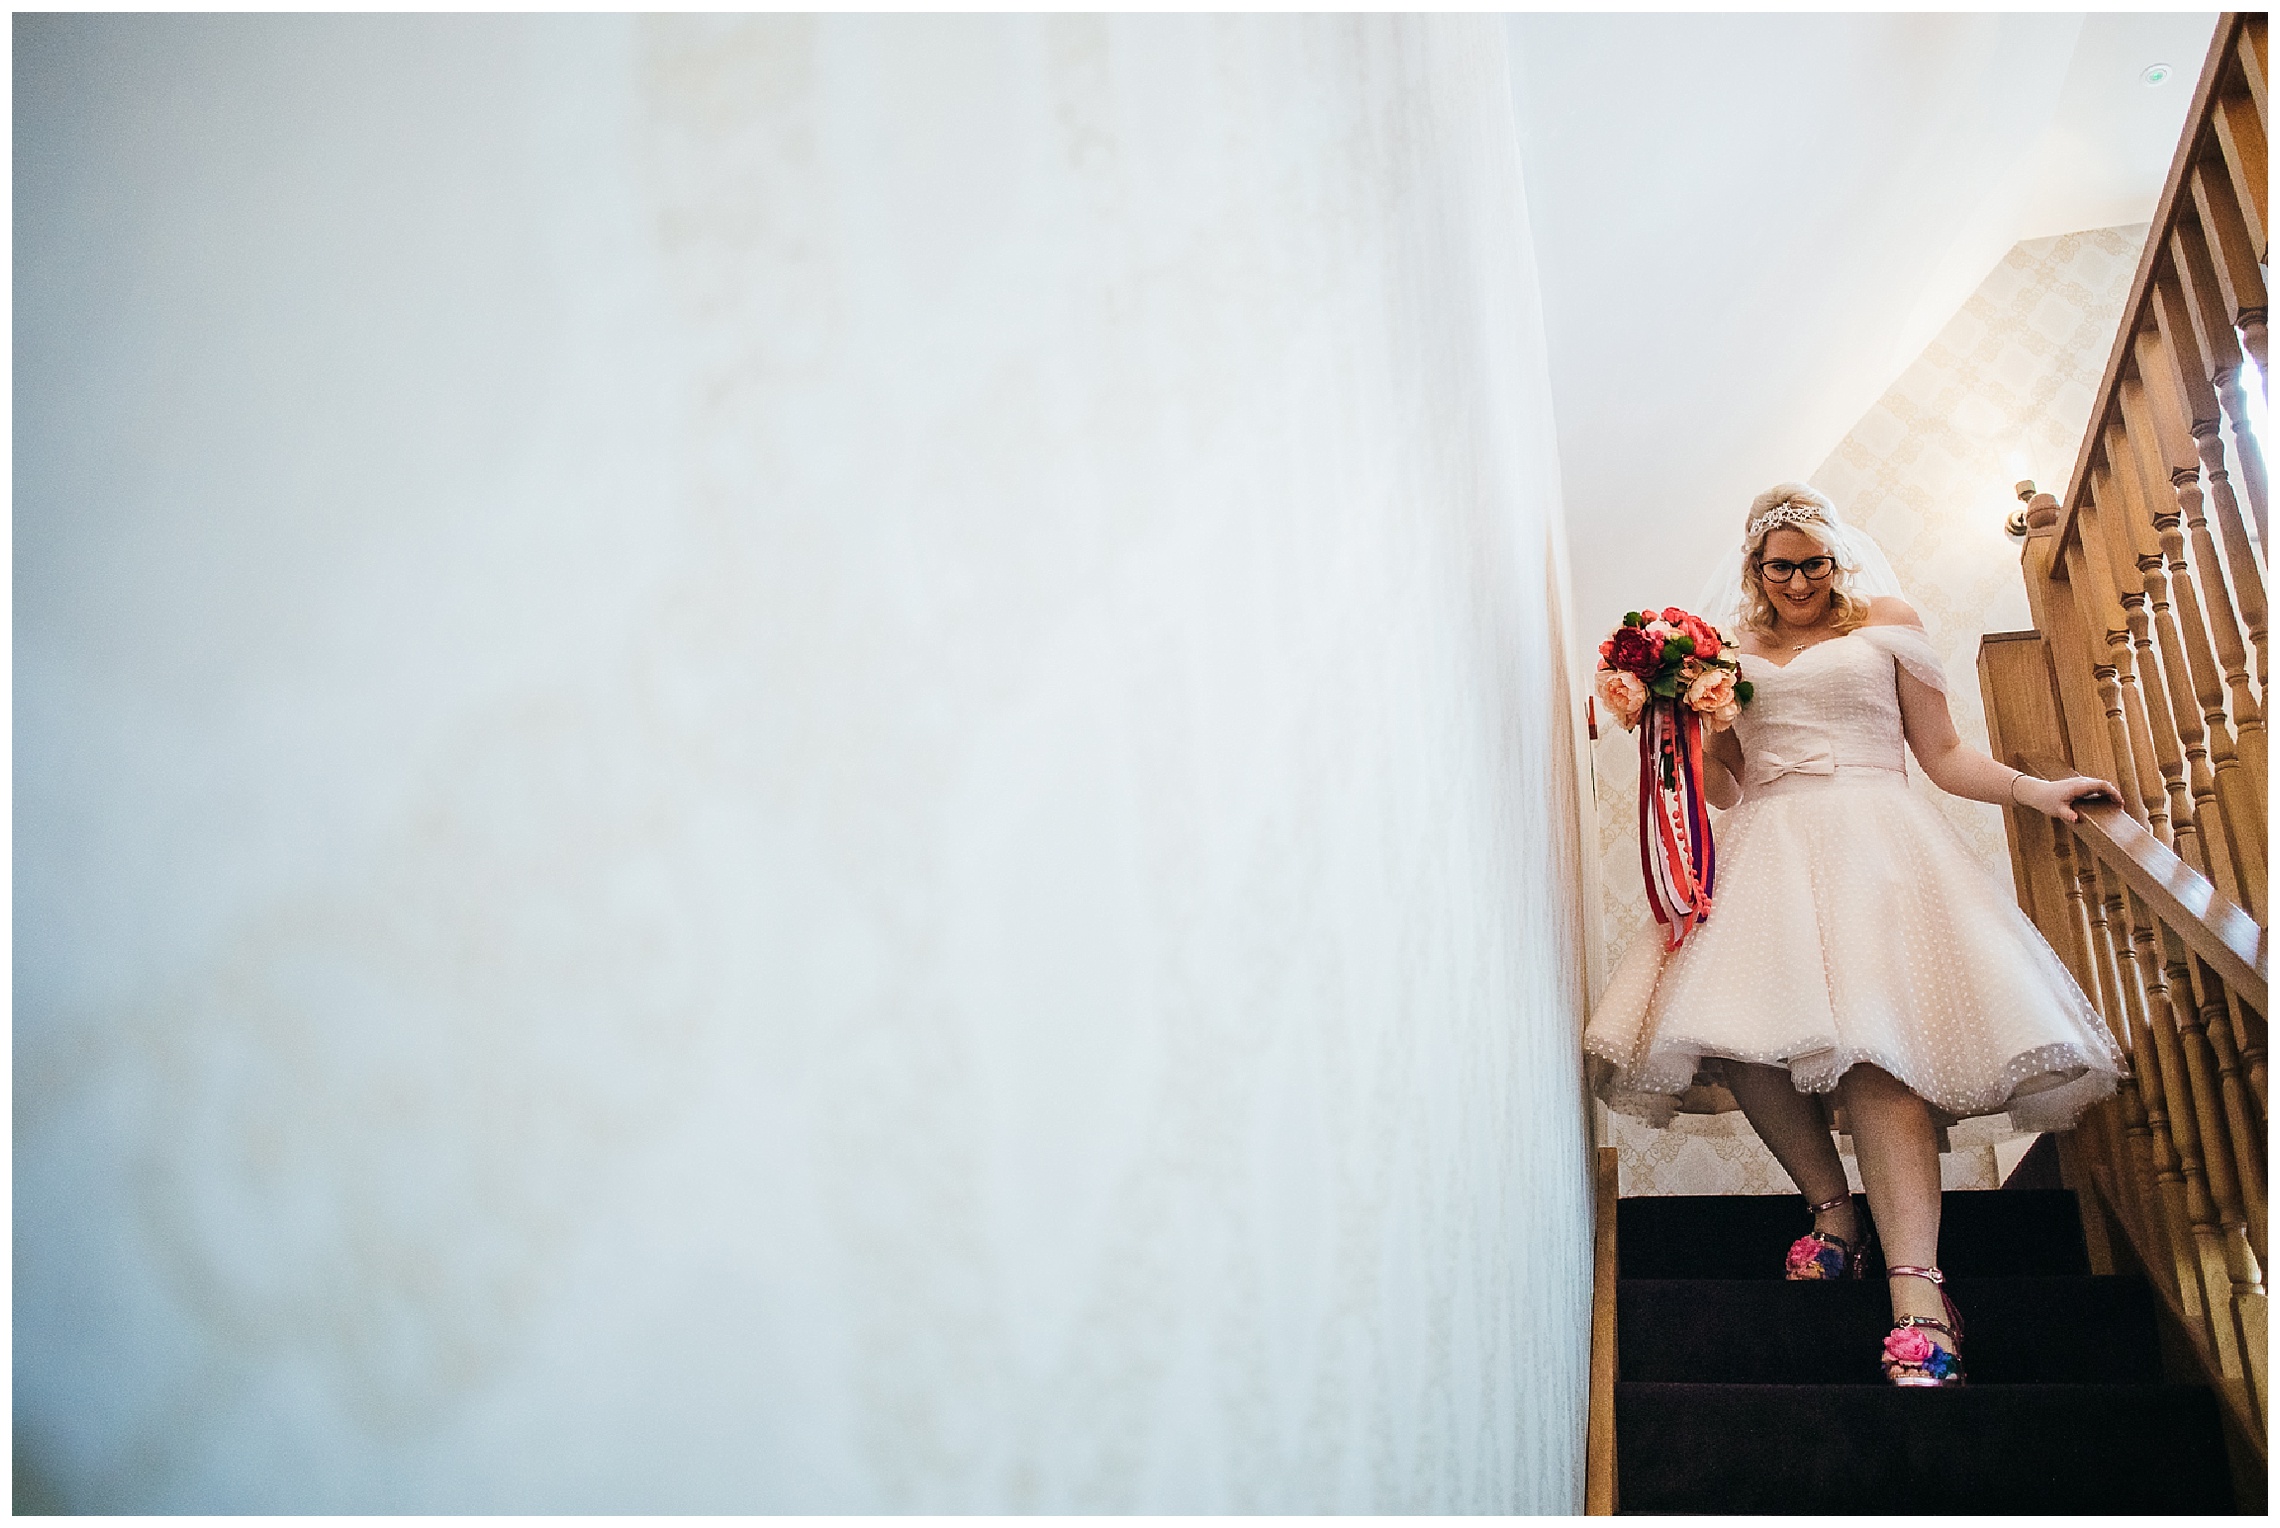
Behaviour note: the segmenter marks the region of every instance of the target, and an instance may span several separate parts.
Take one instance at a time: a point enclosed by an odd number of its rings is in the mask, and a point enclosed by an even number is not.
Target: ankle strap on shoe
[[[1954,1342],[1960,1342],[1960,1335],[1947,1323],[1931,1318],[1910,1315],[1897,1318],[1892,1322],[1892,1329],[1896,1331],[1912,1328],[1924,1328],[1938,1331],[1947,1336]]]
[[[1925,1279],[1938,1289],[1949,1324],[1938,1327],[1960,1343],[1962,1319],[1953,1300],[1947,1294],[1944,1288],[1945,1277],[1937,1268],[1887,1264],[1886,1276],[1905,1275]],[[1903,1318],[1907,1324],[1926,1324],[1925,1318]]]
[[[1852,1196],[1849,1191],[1823,1202],[1809,1205],[1810,1212],[1816,1215],[1842,1206],[1849,1206],[1852,1202]]]

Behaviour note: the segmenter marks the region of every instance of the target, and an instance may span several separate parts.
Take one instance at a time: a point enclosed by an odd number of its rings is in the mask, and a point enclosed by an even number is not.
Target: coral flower
[[[1626,731],[1634,728],[1648,697],[1644,683],[1633,673],[1616,669],[1602,669],[1596,672],[1596,688],[1600,699]]]
[[[1714,714],[1736,704],[1736,673],[1723,667],[1704,670],[1688,687],[1685,696],[1688,705],[1707,715]]]
[[[1673,618],[1673,624],[1694,640],[1696,656],[1706,659],[1715,658],[1721,654],[1724,644],[1717,630],[1693,614],[1675,610],[1665,613]]]

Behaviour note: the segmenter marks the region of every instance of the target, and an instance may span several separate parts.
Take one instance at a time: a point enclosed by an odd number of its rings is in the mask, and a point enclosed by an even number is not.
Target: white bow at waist
[[[1833,776],[1837,770],[1837,763],[1829,751],[1824,749],[1790,758],[1771,752],[1759,752],[1751,776],[1752,784],[1763,785],[1786,775]]]

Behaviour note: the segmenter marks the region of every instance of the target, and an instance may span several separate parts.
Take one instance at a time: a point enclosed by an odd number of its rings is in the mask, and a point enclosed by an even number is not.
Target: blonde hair
[[[1805,483],[1789,482],[1776,485],[1753,498],[1745,525],[1740,621],[1743,626],[1770,638],[1776,630],[1776,615],[1758,568],[1766,538],[1776,529],[1795,529],[1814,539],[1835,562],[1830,584],[1833,627],[1841,634],[1866,624],[1870,603],[1852,593],[1851,579],[1857,567],[1850,559],[1838,530],[1834,503]]]

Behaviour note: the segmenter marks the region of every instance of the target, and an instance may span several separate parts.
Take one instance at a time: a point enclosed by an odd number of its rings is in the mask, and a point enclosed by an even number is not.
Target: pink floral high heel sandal
[[[1786,1278],[1791,1281],[1820,1281],[1862,1276],[1861,1260],[1870,1236],[1865,1230],[1857,1243],[1851,1243],[1817,1228],[1796,1239],[1789,1248],[1786,1260]],[[1814,1216],[1853,1202],[1849,1192],[1809,1207]]]
[[[1925,1279],[1940,1289],[1947,1322],[1916,1316],[1898,1318],[1883,1345],[1882,1362],[1887,1381],[1896,1386],[1929,1388],[1962,1385],[1966,1378],[1960,1360],[1961,1317],[1944,1288],[1944,1275],[1936,1268],[1889,1264],[1887,1276],[1906,1275]],[[1928,1330],[1942,1333],[1952,1345],[1943,1347],[1925,1335]]]

